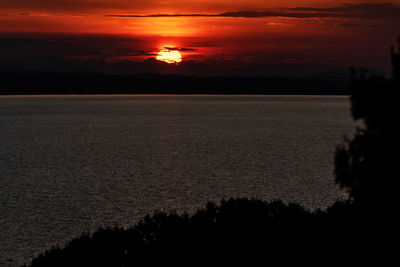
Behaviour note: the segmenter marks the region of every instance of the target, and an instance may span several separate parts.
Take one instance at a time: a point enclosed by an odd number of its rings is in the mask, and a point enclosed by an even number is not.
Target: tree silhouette
[[[336,182],[343,188],[347,189],[364,221],[375,222],[392,222],[397,212],[397,191],[396,181],[398,177],[397,160],[399,152],[396,126],[398,101],[395,96],[399,88],[400,55],[392,48],[393,79],[388,79],[383,76],[373,75],[367,75],[367,70],[363,69],[357,72],[353,67],[351,71],[352,82],[351,111],[354,120],[363,122],[362,126],[357,128],[355,136],[352,140],[346,140],[345,144],[338,147],[335,156],[335,168]],[[399,40],[399,52],[400,50],[400,38]]]

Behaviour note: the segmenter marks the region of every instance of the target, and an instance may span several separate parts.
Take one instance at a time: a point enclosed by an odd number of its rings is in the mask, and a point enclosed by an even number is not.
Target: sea
[[[233,197],[257,198],[267,201],[275,199],[299,203],[308,209],[325,209],[336,200],[346,198],[346,193],[334,183],[334,155],[337,146],[344,143],[344,136],[352,137],[357,125],[351,118],[349,96],[250,96],[194,95],[78,95],[47,96],[0,96],[0,266],[20,266],[52,246],[63,247],[67,241],[86,231],[94,232],[98,227],[117,224],[126,227],[132,226],[147,214],[156,211],[193,212],[210,201],[216,202]]]

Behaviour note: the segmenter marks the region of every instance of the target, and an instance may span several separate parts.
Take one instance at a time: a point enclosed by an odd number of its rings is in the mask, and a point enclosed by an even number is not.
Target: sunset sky
[[[345,0],[342,4],[332,0],[201,0],[143,0],[139,1],[131,0],[0,0],[0,68],[20,66],[26,64],[27,67],[43,63],[40,59],[75,60],[85,61],[94,60],[110,63],[117,63],[125,60],[140,62],[156,57],[159,52],[165,48],[179,52],[182,56],[182,64],[186,64],[185,70],[195,74],[198,66],[205,66],[237,74],[305,74],[313,72],[332,72],[344,70],[349,66],[362,66],[389,72],[389,47],[395,44],[400,32],[400,0],[385,1]]]

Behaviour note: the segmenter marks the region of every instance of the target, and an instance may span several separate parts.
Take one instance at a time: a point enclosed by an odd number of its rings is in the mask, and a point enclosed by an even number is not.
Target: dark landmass
[[[36,73],[0,72],[0,95],[18,95],[25,94],[29,95],[52,94],[233,94],[286,94],[329,95],[350,95],[350,77],[328,77],[324,76],[306,77],[263,76],[257,77],[224,77],[154,74],[115,75],[111,74],[81,73],[62,73],[40,72]]]

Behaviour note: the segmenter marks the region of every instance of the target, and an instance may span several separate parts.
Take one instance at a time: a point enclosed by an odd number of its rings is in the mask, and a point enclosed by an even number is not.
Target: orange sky
[[[111,1],[105,0],[59,0],[55,1],[51,0],[2,0],[1,9],[9,11],[26,12],[52,13],[65,14],[88,13],[92,14],[97,13],[101,14],[107,11],[116,12],[137,12],[141,13],[156,12],[218,12],[244,10],[249,10],[280,7],[298,7],[302,6],[323,7],[338,5],[338,1],[332,0],[239,0],[142,0],[115,0]],[[346,3],[354,4],[366,2],[359,0],[347,0]]]
[[[110,18],[103,15],[116,14],[133,14],[138,15],[161,14],[219,14],[225,12],[232,12],[274,10],[303,7],[321,8],[338,7],[342,5],[333,0],[271,0],[267,1],[263,0],[186,0],[182,1],[176,0],[142,0],[138,1],[126,0],[116,0],[110,1],[100,0],[2,0],[0,7],[0,32],[68,32],[93,33],[154,34],[179,36],[208,35],[212,30],[217,28],[218,34],[225,30],[241,31],[270,29],[274,25],[297,24],[289,19],[276,21],[278,17],[269,17],[253,21],[249,23],[225,17],[216,19],[203,18],[195,19],[186,17],[170,18]],[[357,0],[345,0],[345,4],[363,4],[372,2]],[[387,3],[388,1],[375,1],[374,3]],[[392,4],[398,4],[400,0],[394,0]],[[349,20],[350,18],[342,18],[343,22]],[[367,12],[374,12],[373,8]]]
[[[1,0],[0,11],[0,34],[23,34],[66,33],[122,35],[136,39],[132,43],[132,50],[155,51],[166,46],[185,48],[181,52],[186,60],[209,61],[226,61],[235,60],[249,62],[267,63],[276,60],[291,63],[309,63],[314,61],[320,64],[336,64],[342,59],[342,65],[359,64],[375,66],[382,64],[376,61],[387,52],[387,47],[393,43],[400,31],[400,0],[377,1],[345,0],[343,4],[330,0],[269,0],[180,0],[143,0],[139,1],[125,0],[108,1],[104,0]],[[129,57],[133,60],[142,60],[152,53]],[[76,53],[77,57],[86,55]]]

